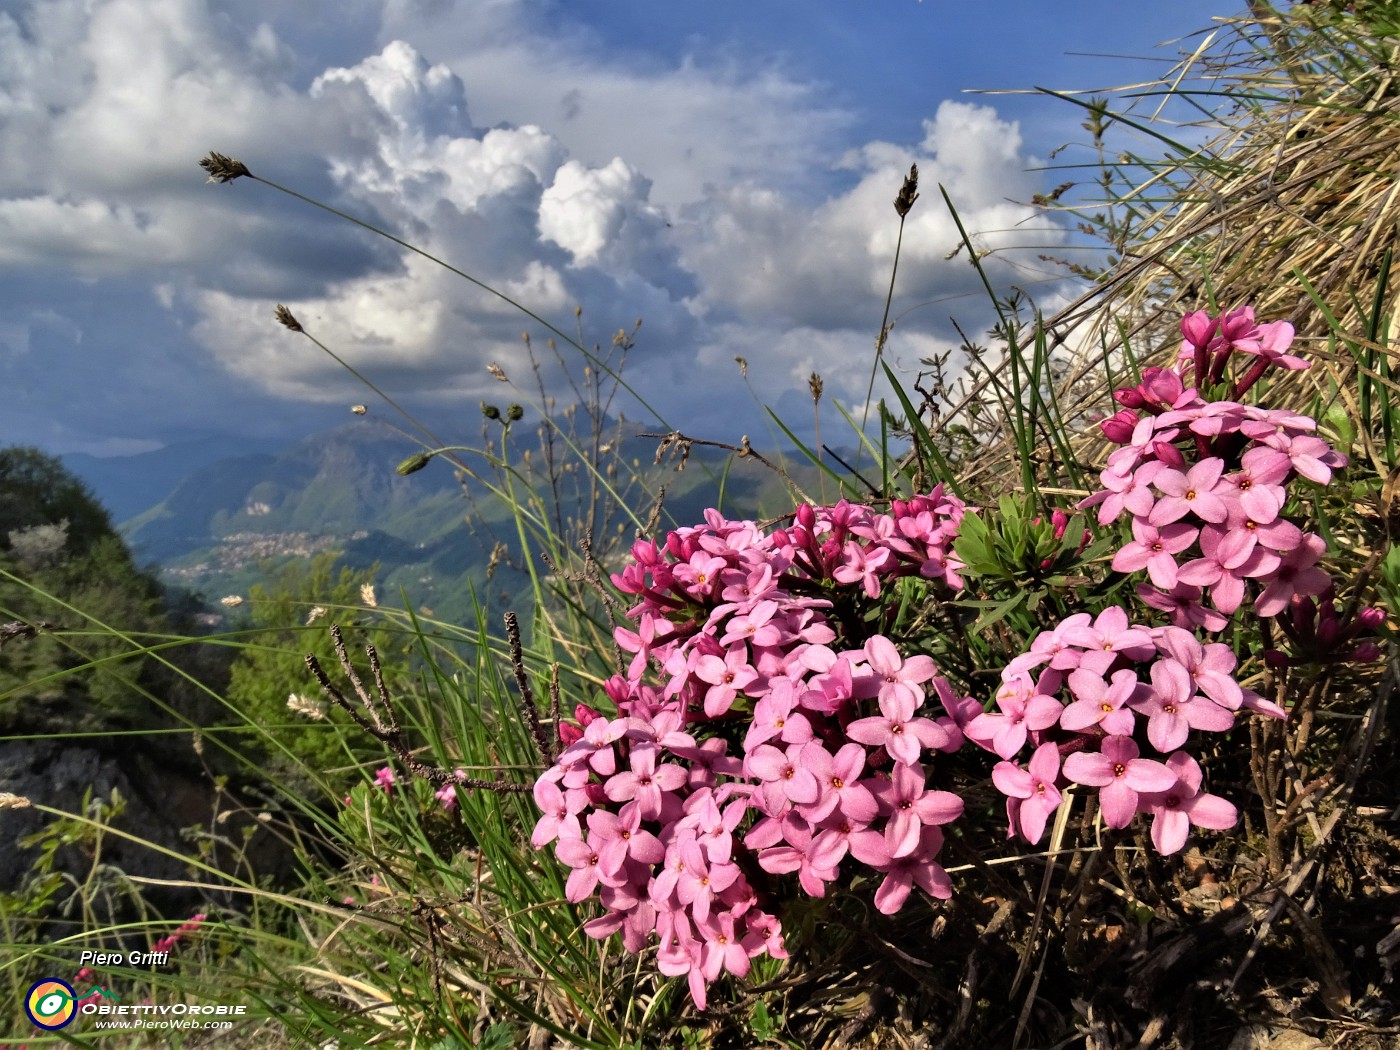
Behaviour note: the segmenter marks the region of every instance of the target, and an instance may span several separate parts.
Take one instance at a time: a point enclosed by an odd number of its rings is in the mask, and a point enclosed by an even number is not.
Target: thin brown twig
[[[383,743],[412,775],[438,785],[450,783],[469,789],[479,789],[505,793],[531,792],[532,785],[508,782],[502,779],[490,780],[468,777],[464,772],[448,770],[420,761],[409,746],[384,682],[377,652],[372,645],[365,646],[378,696],[371,697],[349,656],[339,624],[330,627],[335,652],[350,684],[359,698],[368,717],[349,701],[324,670],[314,654],[305,654],[306,665],[330,701],[343,710],[363,731]]]

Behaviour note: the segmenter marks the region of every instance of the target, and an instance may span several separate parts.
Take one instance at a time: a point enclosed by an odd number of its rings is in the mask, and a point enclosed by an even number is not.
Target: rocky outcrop
[[[268,830],[202,773],[174,768],[165,756],[143,747],[105,748],[55,740],[0,741],[0,791],[29,799],[29,808],[0,808],[0,892],[13,893],[24,887],[41,852],[19,843],[56,819],[36,807],[42,806],[82,815],[85,797],[89,798],[87,817],[97,816],[97,802],[111,802],[114,789],[125,803],[120,814],[110,819],[111,832],[58,847],[53,869],[69,874],[80,884],[101,884],[106,890],[97,896],[97,917],[104,922],[118,919],[127,884],[122,875],[168,880],[216,881],[207,874],[194,872],[188,864],[151,846],[186,856],[198,855],[200,839],[216,836],[206,862],[232,872],[239,861],[234,849],[245,851],[258,875],[288,873],[291,856]],[[143,897],[158,910],[171,915],[221,902],[205,891],[183,887],[137,885]],[[245,845],[244,827],[255,827]],[[66,886],[60,890],[60,900],[72,890]],[[239,875],[248,877],[247,867],[239,867]]]

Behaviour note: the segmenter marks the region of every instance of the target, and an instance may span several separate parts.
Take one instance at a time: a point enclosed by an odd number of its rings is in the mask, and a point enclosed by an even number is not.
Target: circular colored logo
[[[70,1024],[76,1015],[76,994],[72,986],[60,979],[50,978],[38,981],[31,987],[25,1000],[25,1009],[28,1017],[36,1027],[48,1030],[60,1029]]]

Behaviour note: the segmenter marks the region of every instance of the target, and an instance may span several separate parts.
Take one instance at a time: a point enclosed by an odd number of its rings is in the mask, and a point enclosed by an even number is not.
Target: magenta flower
[[[851,836],[851,852],[857,859],[886,874],[875,894],[874,904],[882,914],[896,914],[904,905],[914,885],[918,885],[931,896],[942,900],[952,896],[952,885],[946,871],[933,860],[942,847],[943,835],[937,826],[923,825],[915,848],[900,858],[891,857],[881,835],[876,832],[861,832]]]
[[[675,763],[657,764],[659,750],[655,745],[638,741],[631,749],[629,770],[616,773],[607,780],[604,790],[607,797],[616,803],[636,799],[640,815],[647,819],[655,819],[661,816],[663,809],[663,792],[675,792],[687,783],[687,774],[684,768]]]
[[[816,802],[799,808],[802,816],[813,823],[822,821],[834,812],[861,824],[868,824],[876,818],[878,811],[876,800],[869,788],[858,780],[865,767],[866,752],[858,743],[846,743],[833,755],[818,742],[813,741],[804,746],[801,760],[817,779],[822,791]]]
[[[375,780],[376,786],[384,790],[387,794],[391,794],[393,787],[397,781],[396,774],[392,767],[386,766],[376,771],[375,776]]]
[[[1276,518],[1287,499],[1282,485],[1293,467],[1287,455],[1265,446],[1255,446],[1245,453],[1241,460],[1241,470],[1224,478],[1238,490],[1239,502],[1245,516],[1259,523],[1268,523]]]
[[[837,840],[819,835],[813,838],[809,825],[802,823],[788,824],[785,830],[786,845],[776,845],[761,851],[758,858],[759,865],[766,871],[777,874],[797,872],[799,884],[805,892],[814,897],[824,897],[826,884],[835,880],[838,874],[837,867],[845,853],[845,847]]]
[[[1139,748],[1131,738],[1124,736],[1108,736],[1101,741],[1101,753],[1078,752],[1067,757],[1064,763],[1064,773],[1072,782],[1099,788],[1100,808],[1106,824],[1112,828],[1123,828],[1130,822],[1136,809],[1138,792],[1167,791],[1177,782],[1177,774],[1161,762],[1139,758]]]
[[[739,977],[747,976],[751,968],[750,956],[744,945],[742,936],[736,932],[736,915],[727,911],[711,912],[706,919],[699,919],[699,929],[703,939],[700,957],[700,969],[705,981],[715,981],[723,969]]]
[[[919,717],[896,719],[883,714],[854,721],[846,728],[847,736],[852,740],[875,747],[884,746],[889,754],[898,761],[907,764],[917,763],[922,748],[943,749],[949,740],[948,731],[933,721]]]
[[[743,692],[758,679],[758,673],[749,665],[747,648],[742,645],[731,645],[722,656],[702,655],[695,663],[694,676],[709,685],[704,697],[703,706],[707,716],[714,717],[729,711],[737,695]]]
[[[1161,649],[1184,668],[1190,679],[1192,691],[1199,691],[1223,708],[1232,711],[1238,710],[1242,702],[1242,689],[1233,676],[1237,661],[1235,653],[1223,643],[1211,643],[1204,645],[1190,632],[1173,627],[1164,628],[1157,643]]]
[[[1025,745],[1029,732],[1045,730],[1058,722],[1064,709],[1063,705],[1055,698],[1033,690],[1024,676],[1019,676],[1010,683],[1004,683],[995,698],[1002,713],[989,712],[977,716],[964,728],[968,738],[983,746],[987,746],[1002,759],[1010,759]]]
[[[1200,587],[1180,582],[1169,593],[1143,583],[1136,588],[1137,596],[1146,604],[1169,614],[1174,625],[1186,629],[1201,628],[1212,633],[1224,630],[1228,624],[1227,618],[1218,611],[1207,606],[1202,601],[1202,591]]]
[[[881,588],[879,573],[893,557],[889,549],[880,547],[871,551],[857,543],[851,542],[844,545],[842,556],[844,561],[833,570],[832,577],[838,582],[849,584],[860,583],[866,595],[873,600],[879,596]]]
[[[794,743],[784,752],[771,745],[761,744],[747,755],[744,764],[746,773],[762,781],[758,792],[766,812],[772,815],[781,813],[791,805],[809,804],[817,802],[822,793],[821,787],[812,771],[802,767],[800,756],[803,747]]]
[[[1291,436],[1279,434],[1266,440],[1269,446],[1287,455],[1293,468],[1300,476],[1322,485],[1330,484],[1332,471],[1347,465],[1347,457],[1336,451],[1320,438],[1307,434]]]
[[[566,899],[572,903],[578,903],[593,893],[600,881],[615,883],[626,880],[610,873],[605,875],[600,866],[601,854],[591,840],[579,838],[561,839],[556,848],[556,854],[560,861],[574,869],[566,880]]]
[[[1077,616],[1068,617],[1056,630],[1065,641],[1085,650],[1075,665],[1066,660],[1059,667],[1082,667],[1102,675],[1121,657],[1136,660],[1149,659],[1155,651],[1152,633],[1148,628],[1129,625],[1126,611],[1120,606],[1112,606],[1100,613],[1091,625],[1080,622]]]
[[[660,863],[665,859],[665,849],[655,835],[641,827],[642,811],[634,800],[621,807],[617,815],[599,809],[588,815],[589,840],[598,851],[601,870],[612,876],[622,869],[624,862],[629,859],[649,865]]]
[[[1238,811],[1234,805],[1218,796],[1201,792],[1202,772],[1194,759],[1181,751],[1167,757],[1166,765],[1177,778],[1177,784],[1165,791],[1141,793],[1137,803],[1140,810],[1153,816],[1151,835],[1153,843],[1161,855],[1169,855],[1180,851],[1185,844],[1191,825],[1214,830],[1227,830],[1238,822]]]
[[[804,743],[812,739],[812,730],[810,722],[804,713],[795,710],[797,699],[792,681],[779,677],[771,681],[772,690],[755,705],[752,721],[744,740],[744,750],[750,751],[759,744],[777,738],[786,743]]]

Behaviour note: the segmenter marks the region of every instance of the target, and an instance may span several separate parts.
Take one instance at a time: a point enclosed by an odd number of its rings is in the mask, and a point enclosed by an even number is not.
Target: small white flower
[[[243,604],[245,599],[241,596],[237,595],[229,595],[220,599],[222,605],[226,607],[233,608]]]

